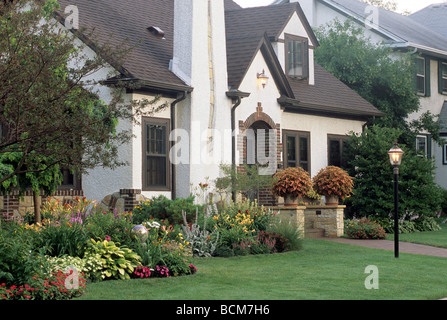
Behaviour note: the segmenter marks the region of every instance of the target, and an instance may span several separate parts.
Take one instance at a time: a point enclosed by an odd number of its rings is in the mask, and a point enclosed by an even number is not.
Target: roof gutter
[[[307,103],[303,103],[297,100],[282,96],[277,101],[286,112],[293,112],[293,111],[312,114],[329,115],[334,117],[347,118],[365,119],[373,117],[381,117],[385,115],[379,111],[375,112],[371,111],[366,111],[345,109],[336,107],[325,106],[315,105]]]
[[[112,78],[99,82],[103,85],[110,86],[112,85],[123,84],[130,89],[138,89],[147,91],[168,92],[173,93],[171,92],[181,93],[185,92],[190,93],[194,90],[192,87],[185,85],[181,85],[163,82],[150,80],[144,80],[136,78]]]

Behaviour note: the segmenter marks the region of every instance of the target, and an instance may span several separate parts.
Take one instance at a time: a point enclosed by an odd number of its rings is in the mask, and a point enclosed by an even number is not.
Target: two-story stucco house
[[[380,8],[372,6],[358,0],[277,0],[275,4],[296,3],[300,4],[311,26],[315,28],[326,25],[335,19],[342,21],[350,18],[364,28],[365,34],[373,43],[381,43],[397,49],[405,48],[419,55],[418,60],[418,70],[415,76],[421,105],[420,110],[409,117],[409,121],[419,118],[421,114],[429,111],[435,115],[439,115],[440,120],[445,119],[447,114],[447,35],[440,33],[441,28],[436,26],[442,25],[440,16],[429,23],[426,18],[428,13],[433,14],[434,10],[442,11],[444,6],[436,5],[431,6],[422,12],[410,16],[406,16]],[[440,146],[432,140],[430,134],[421,134],[414,143],[417,150],[429,157],[434,157],[436,168],[436,181],[442,188],[447,188],[447,145]],[[447,137],[447,126],[443,124],[442,135]]]
[[[163,194],[170,198],[190,196],[191,186],[222,176],[220,164],[264,163],[270,170],[265,174],[273,174],[279,168],[298,166],[305,168],[313,176],[326,165],[339,163],[343,138],[351,131],[361,132],[368,120],[382,115],[378,110],[314,62],[313,54],[318,42],[299,3],[243,9],[232,0],[135,0],[129,3],[115,0],[61,0],[61,22],[64,17],[64,8],[69,5],[76,6],[79,17],[79,27],[95,31],[97,41],[110,40],[118,46],[124,39],[136,45],[119,67],[113,66],[92,76],[102,84],[97,88],[103,100],[110,100],[111,85],[118,79],[125,82],[139,80],[140,89],[128,89],[126,99],[131,100],[161,96],[160,103],[167,102],[169,107],[150,117],[143,117],[138,125],[121,122],[119,128],[132,130],[135,138],[120,149],[120,156],[130,164],[113,170],[97,168],[82,177],[80,186],[87,198],[101,200],[106,196],[120,191],[128,195],[142,194],[147,197]],[[85,35],[79,36],[79,30],[73,34],[89,45],[88,54],[98,54]]]

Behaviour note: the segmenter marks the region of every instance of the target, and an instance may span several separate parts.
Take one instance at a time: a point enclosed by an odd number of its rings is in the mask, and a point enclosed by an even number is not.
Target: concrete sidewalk
[[[414,254],[434,256],[447,258],[447,248],[440,248],[424,245],[416,244],[405,242],[399,242],[399,253],[409,253]],[[362,246],[372,248],[394,251],[394,241],[388,240],[362,240],[343,238],[328,238],[318,238],[319,240],[323,240],[330,241],[347,244],[354,245]]]

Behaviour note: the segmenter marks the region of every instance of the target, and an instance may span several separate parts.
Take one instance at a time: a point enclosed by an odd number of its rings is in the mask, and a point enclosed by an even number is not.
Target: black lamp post
[[[399,220],[398,205],[398,184],[399,166],[401,165],[402,159],[404,153],[398,146],[396,141],[394,147],[388,152],[390,159],[391,164],[394,168],[393,173],[394,171],[394,208],[395,210],[394,215],[394,219],[395,251],[395,258],[399,258],[399,231],[398,224]]]

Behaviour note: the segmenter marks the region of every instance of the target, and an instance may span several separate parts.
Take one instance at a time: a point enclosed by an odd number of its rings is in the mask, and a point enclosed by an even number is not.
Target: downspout
[[[239,96],[237,97],[236,98],[236,102],[233,106],[231,110],[231,122],[232,142],[232,165],[235,165],[236,161],[236,138],[235,131],[236,127],[235,122],[235,112],[238,107],[241,103],[242,98]]]
[[[171,103],[170,108],[171,127],[171,131],[175,130],[176,128],[176,124],[175,107],[178,103],[186,99],[187,93],[187,91],[184,91],[181,95],[180,97],[179,97]],[[176,171],[175,164],[171,163],[171,198],[174,199],[176,198]],[[175,141],[170,141],[170,145],[171,151],[174,146],[175,142]]]
[[[235,120],[235,114],[236,110],[239,106],[241,104],[242,98],[249,97],[251,93],[247,93],[235,90],[236,91],[230,91],[226,93],[227,97],[232,98],[233,102],[236,101],[232,107],[231,112],[231,120],[232,142],[232,165],[235,166],[236,164],[236,137],[235,133],[236,127]],[[232,192],[232,197],[234,202],[236,200],[236,196],[235,192]]]
[[[233,106],[231,110],[231,122],[232,142],[232,166],[235,167],[236,163],[236,136],[235,131],[236,127],[235,122],[235,112],[238,107],[241,104],[242,98],[239,96],[236,97],[236,102]],[[232,198],[233,202],[236,202],[236,195],[235,191],[232,191]],[[234,177],[232,174],[232,186],[234,183]]]

